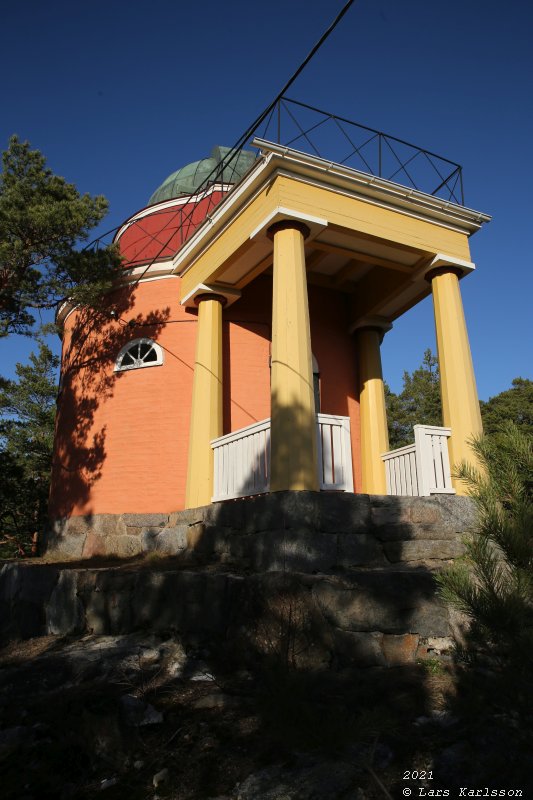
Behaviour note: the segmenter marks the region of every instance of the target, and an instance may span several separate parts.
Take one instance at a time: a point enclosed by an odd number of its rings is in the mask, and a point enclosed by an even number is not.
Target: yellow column
[[[304,239],[309,233],[307,226],[295,221],[276,222],[267,232],[274,242],[274,259],[271,387],[271,470],[270,491],[291,490],[318,490],[317,439],[307,286],[304,246]]]
[[[467,442],[471,437],[482,433],[482,424],[474,372],[458,278],[460,271],[451,267],[439,267],[429,272],[426,277],[431,284],[433,298],[441,387],[444,427],[451,427],[451,436],[449,440],[449,452],[452,469],[463,460],[473,461],[472,453]],[[464,485],[455,479],[451,479],[457,494],[466,494]]]
[[[362,471],[362,493],[387,495],[385,467],[381,455],[389,449],[385,396],[380,353],[380,345],[385,330],[390,329],[389,323],[379,327],[375,326],[363,327],[357,330],[358,359],[360,392],[360,415]]]
[[[198,307],[198,324],[194,370],[187,480],[185,504],[186,508],[193,508],[211,503],[213,493],[214,463],[213,453],[210,442],[223,434],[222,358],[222,309],[226,299],[218,295],[203,294],[196,299]]]

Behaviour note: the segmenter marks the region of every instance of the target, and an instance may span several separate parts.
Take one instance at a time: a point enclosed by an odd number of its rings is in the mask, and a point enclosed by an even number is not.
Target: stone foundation
[[[168,514],[132,514],[74,517],[54,522],[48,541],[48,552],[59,558],[88,558],[99,556],[133,557],[152,552],[168,556],[194,552],[216,562],[236,562],[254,570],[294,570],[308,572],[350,568],[354,566],[381,567],[402,564],[438,564],[462,553],[462,537],[473,523],[473,506],[468,498],[444,495],[432,498],[416,498],[313,492],[280,492],[235,500]]]
[[[298,667],[317,669],[358,665],[364,667],[405,665],[429,657],[439,657],[451,650],[453,623],[448,610],[436,597],[432,574],[424,570],[354,570],[342,576],[276,572],[243,574],[210,568],[164,569],[147,565],[139,567],[70,568],[47,564],[10,562],[0,569],[0,636],[5,640],[53,634],[62,636],[83,634],[120,635],[142,630],[173,635],[186,645],[224,648],[241,662],[265,657],[275,660],[290,657]]]
[[[294,658],[300,665],[315,669],[354,665],[382,667],[412,663],[418,659],[445,656],[450,649],[457,621],[437,596],[434,573],[463,552],[462,537],[474,522],[472,502],[463,497],[409,498],[304,492],[285,492],[237,500],[170,514],[103,516],[71,519],[54,527],[48,551],[58,557],[137,556],[152,552],[152,558],[119,561],[115,564],[67,563],[10,562],[0,572],[0,629],[4,638],[29,637],[48,633],[64,635],[87,633],[119,635],[138,630],[173,633],[184,642],[205,643],[241,654],[239,658]]]

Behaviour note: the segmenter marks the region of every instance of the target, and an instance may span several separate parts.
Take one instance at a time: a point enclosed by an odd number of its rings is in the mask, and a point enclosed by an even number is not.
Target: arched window
[[[116,361],[114,371],[123,371],[159,365],[163,364],[163,351],[160,346],[150,339],[146,338],[140,338],[127,343],[120,351]]]

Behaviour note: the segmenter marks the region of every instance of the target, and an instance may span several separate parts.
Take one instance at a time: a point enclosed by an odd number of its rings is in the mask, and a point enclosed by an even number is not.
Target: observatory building
[[[312,148],[299,149],[312,135],[290,142],[257,137],[239,152],[216,146],[209,157],[170,174],[142,208],[119,228],[114,239],[123,257],[121,280],[106,299],[106,308],[96,311],[65,303],[57,315],[63,331],[62,366],[50,508],[55,543],[73,554],[87,556],[111,552],[105,536],[121,521],[127,527],[135,516],[148,518],[269,492],[305,490],[372,494],[425,495],[464,492],[451,478],[450,465],[469,457],[467,439],[481,431],[478,398],[460,292],[460,280],[473,271],[468,239],[490,218],[463,205],[460,168],[448,161],[437,189],[419,188],[413,173],[419,153],[425,161],[437,157],[380,133],[364,129],[363,135],[375,146],[380,165],[371,166],[367,143],[355,145],[354,160],[324,158]],[[415,426],[413,446],[389,452],[380,345],[396,319],[429,295],[433,297],[445,427]],[[385,170],[391,147],[401,168]],[[129,535],[127,554],[136,554]]]

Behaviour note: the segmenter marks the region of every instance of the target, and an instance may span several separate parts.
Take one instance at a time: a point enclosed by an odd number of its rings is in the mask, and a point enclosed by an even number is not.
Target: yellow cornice
[[[388,210],[469,236],[490,220],[489,216],[377,177],[261,140],[253,140],[264,149],[262,158],[243,181],[234,187],[174,257],[174,271],[183,276],[204,250],[212,244],[254,200],[259,194],[273,185],[278,177],[283,176],[306,185],[324,189],[337,195],[360,200],[368,204]],[[310,215],[321,217],[320,213]]]

